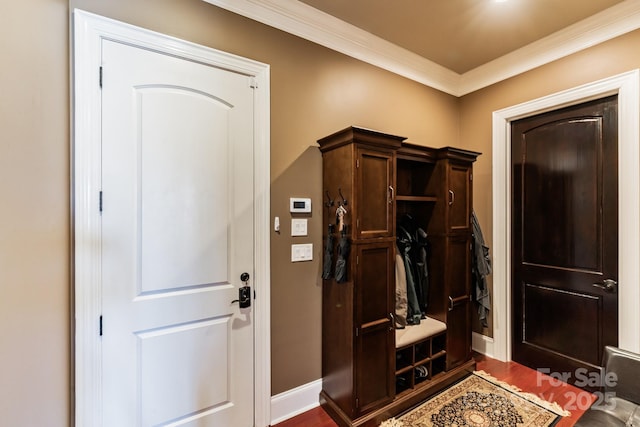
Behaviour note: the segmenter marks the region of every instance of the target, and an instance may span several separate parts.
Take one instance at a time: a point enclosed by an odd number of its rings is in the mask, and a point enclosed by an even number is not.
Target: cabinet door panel
[[[468,298],[462,301],[454,302],[452,309],[450,306],[447,316],[447,370],[466,362],[470,358],[471,342],[470,305]]]
[[[377,325],[372,327],[361,329],[357,341],[356,386],[357,412],[363,413],[381,406],[392,400],[394,396],[394,376],[393,363],[395,359],[395,351],[393,343],[393,330],[387,325]]]
[[[356,290],[358,297],[357,323],[362,325],[387,319],[391,322],[390,315],[395,304],[393,287],[394,283],[394,251],[392,242],[385,242],[381,243],[355,245],[355,249],[357,260]]]
[[[466,234],[458,236],[452,236],[448,238],[447,247],[447,258],[446,263],[447,267],[447,280],[449,296],[456,298],[469,294],[470,285],[471,259],[470,240]]]
[[[470,229],[471,204],[471,195],[470,186],[471,170],[468,166],[449,165],[448,175],[449,187],[448,193],[449,217],[448,219],[450,231],[461,230],[466,230]]]
[[[393,182],[393,154],[384,152],[360,149],[358,153],[357,169],[358,173],[358,201],[357,210],[358,214],[357,231],[358,238],[389,237],[394,235],[393,218],[393,208],[391,196],[391,186]]]

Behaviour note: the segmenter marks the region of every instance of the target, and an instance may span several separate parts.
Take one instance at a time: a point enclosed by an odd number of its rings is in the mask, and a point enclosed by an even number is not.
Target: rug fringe
[[[481,370],[472,372],[486,380],[499,386],[517,393],[525,398],[542,407],[561,416],[566,417],[571,416],[571,413],[563,408],[556,402],[550,402],[532,393],[524,392],[516,386],[507,383],[499,380],[491,375]],[[394,425],[389,427],[395,427]]]
[[[390,418],[382,423],[379,427],[403,427],[403,423],[401,421],[397,420],[394,418]]]

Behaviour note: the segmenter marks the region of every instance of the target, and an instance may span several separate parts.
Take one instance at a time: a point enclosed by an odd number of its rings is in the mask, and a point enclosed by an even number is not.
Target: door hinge
[[[102,90],[103,84],[103,68],[101,65],[99,68],[99,86]]]
[[[100,315],[99,320],[99,336],[102,336],[103,334],[103,317],[104,316]]]
[[[356,159],[356,168],[359,168],[359,159]]]
[[[355,407],[358,408],[359,408],[359,400],[357,397],[355,400]]]
[[[258,87],[258,84],[256,79],[254,78],[256,77],[250,77],[250,82],[249,84],[250,88],[255,89],[259,88]]]
[[[359,328],[356,328],[355,331],[355,336],[358,337],[359,335]]]
[[[470,181],[474,180],[473,179],[473,175],[471,172],[470,177]]]
[[[359,256],[356,256],[356,265],[359,265]]]
[[[99,212],[102,213],[103,209],[103,192],[101,191],[99,191]]]

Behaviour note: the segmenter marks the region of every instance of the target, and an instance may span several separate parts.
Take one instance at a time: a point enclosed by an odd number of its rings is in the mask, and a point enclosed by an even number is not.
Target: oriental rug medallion
[[[515,387],[499,381],[482,371],[476,371],[471,375],[441,392],[403,415],[383,422],[380,427],[541,427],[554,426],[561,417],[571,415],[556,403],[546,401],[530,393],[524,393]]]

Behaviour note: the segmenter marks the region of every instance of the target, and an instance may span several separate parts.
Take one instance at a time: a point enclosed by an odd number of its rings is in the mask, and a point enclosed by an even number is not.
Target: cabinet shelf
[[[433,203],[437,202],[437,197],[433,196],[419,196],[401,195],[397,195],[396,198],[397,201],[412,202],[428,202]]]

